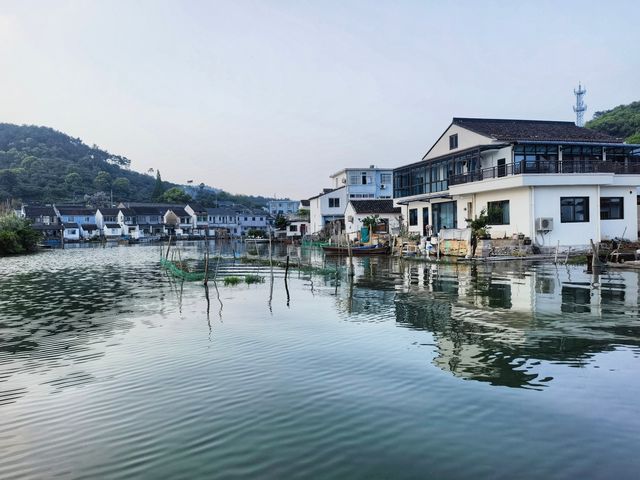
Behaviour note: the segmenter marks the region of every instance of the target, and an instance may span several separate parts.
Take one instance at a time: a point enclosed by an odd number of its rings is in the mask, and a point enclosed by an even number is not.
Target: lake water
[[[616,271],[593,278],[580,267],[511,264],[484,266],[420,264],[386,258],[358,258],[353,283],[344,275],[302,273],[293,267],[285,289],[283,271],[275,270],[273,281],[266,267],[221,264],[220,275],[254,273],[264,277],[264,284],[209,287],[209,301],[202,283],[178,283],[159,268],[159,246],[68,249],[0,260],[0,478],[507,478],[637,478],[640,470],[640,363],[639,274]],[[199,258],[203,245],[184,244],[184,257]],[[225,254],[241,248],[225,244]],[[311,261],[324,262],[316,250]]]

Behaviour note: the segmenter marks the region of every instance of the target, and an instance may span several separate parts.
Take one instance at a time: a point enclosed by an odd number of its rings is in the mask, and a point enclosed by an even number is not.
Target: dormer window
[[[450,150],[452,150],[458,148],[458,134],[454,134],[449,136],[449,144]]]

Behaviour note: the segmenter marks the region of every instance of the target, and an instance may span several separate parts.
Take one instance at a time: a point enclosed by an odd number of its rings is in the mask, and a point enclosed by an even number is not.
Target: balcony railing
[[[573,174],[596,173],[635,174],[640,174],[640,163],[631,163],[596,161],[586,161],[524,161],[497,166],[461,174],[451,175],[448,180],[450,185],[456,185],[479,181],[487,179],[504,177],[512,175],[529,174]]]

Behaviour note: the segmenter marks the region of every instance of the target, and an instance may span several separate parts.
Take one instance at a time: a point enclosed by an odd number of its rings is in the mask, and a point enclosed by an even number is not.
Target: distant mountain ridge
[[[131,162],[127,157],[113,154],[95,145],[89,146],[82,141],[49,127],[0,123],[0,201],[10,200],[27,203],[83,202],[85,195],[94,195],[98,192],[104,192],[115,201],[123,200],[141,202],[154,200],[155,172],[150,175],[130,170]],[[264,206],[269,199],[259,196],[235,195],[203,185],[201,186],[179,186],[205,206],[212,206],[218,201],[226,200],[249,206]],[[179,185],[164,180],[162,184],[165,190]]]
[[[585,127],[598,131],[620,138],[624,138],[627,143],[640,144],[640,100],[626,105],[621,105],[609,110],[595,112],[593,119],[587,122]]]

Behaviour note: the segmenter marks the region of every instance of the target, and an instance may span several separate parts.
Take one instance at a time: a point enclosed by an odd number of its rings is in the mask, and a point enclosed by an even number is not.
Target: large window
[[[623,197],[602,197],[600,200],[600,217],[602,220],[617,219],[624,219],[624,201]]]
[[[589,197],[561,197],[561,223],[566,223],[589,222]]]
[[[513,150],[514,154],[515,173],[556,173],[558,170],[558,145],[526,145],[520,144],[514,146]]]
[[[392,174],[388,173],[384,173],[382,174],[381,175],[381,183],[386,185],[392,183]]]
[[[491,225],[506,225],[510,224],[510,214],[509,201],[507,200],[502,201],[488,202],[487,207],[488,223]]]
[[[418,225],[418,210],[416,209],[410,209],[409,212],[409,224],[410,226],[414,226]]]
[[[451,202],[445,202],[432,204],[432,212],[433,222],[432,220],[433,229],[436,234],[442,229],[446,229],[457,228],[457,217],[456,200]]]
[[[328,199],[329,203],[329,208],[339,208],[340,206],[340,199],[338,198],[330,198]]]
[[[449,144],[450,150],[458,148],[458,134],[454,134],[449,136]]]

